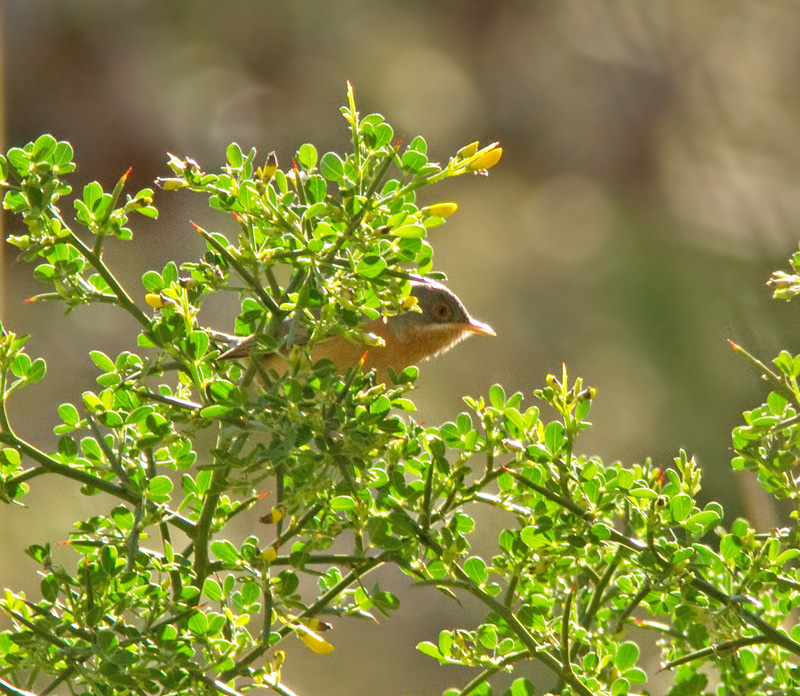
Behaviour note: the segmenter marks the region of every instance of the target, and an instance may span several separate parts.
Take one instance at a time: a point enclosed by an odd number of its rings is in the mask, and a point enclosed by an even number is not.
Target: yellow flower
[[[464,159],[471,157],[477,152],[479,145],[479,141],[475,141],[463,147],[456,153],[457,157]]]
[[[418,302],[417,298],[412,295],[409,295],[402,299],[401,308],[405,310],[411,310],[417,306],[418,306]]]
[[[257,176],[263,181],[267,181],[271,180],[278,168],[278,163],[276,154],[273,150],[268,156],[265,164],[261,167],[257,168]]]
[[[310,631],[308,632],[298,632],[301,641],[315,653],[323,655],[328,654],[334,651],[334,647],[315,632]]]
[[[270,511],[270,512],[260,518],[260,521],[265,524],[274,524],[281,520],[284,516],[284,512],[280,507],[274,506]]]
[[[428,215],[442,218],[446,218],[452,215],[458,209],[458,205],[453,202],[444,202],[431,205],[423,208],[422,212]]]
[[[166,304],[164,300],[160,294],[150,293],[145,295],[145,302],[152,308],[158,310],[162,309]]]
[[[502,147],[494,146],[493,148],[478,156],[467,165],[470,170],[477,171],[485,171],[497,164],[501,158],[503,151]]]

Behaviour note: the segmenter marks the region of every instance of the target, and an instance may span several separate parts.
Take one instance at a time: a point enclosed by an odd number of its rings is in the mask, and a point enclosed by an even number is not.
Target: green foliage
[[[0,634],[0,684],[6,694],[67,684],[73,693],[235,693],[262,686],[290,696],[279,667],[299,649],[327,653],[336,647],[319,618],[385,617],[400,609],[397,597],[366,578],[377,567],[396,567],[413,583],[483,608],[478,626],[448,629],[417,647],[436,661],[472,667],[470,681],[452,694],[491,694],[495,676],[534,660],[550,670],[557,693],[591,695],[646,693],[648,678],[641,655],[655,641],[675,677],[670,696],[708,693],[708,665],[729,693],[790,693],[799,688],[800,629],[787,623],[798,602],[797,525],[758,535],[744,519],[725,529],[721,506],[697,503],[702,477],[694,460],[681,451],[672,468],[603,462],[576,452],[596,392],[566,375],[548,377],[533,406],[496,384],[485,397],[465,397],[466,411],[439,427],[423,427],[408,417],[415,367],[384,381],[353,368],[341,375],[330,361],[311,361],[309,349],[333,335],[369,344],[360,322],[406,309],[410,273],[434,274],[427,232],[455,208],[450,204],[419,209],[414,192],[447,177],[484,170],[498,161],[500,147],[468,145],[442,166],[429,161],[422,137],[398,146],[390,126],[378,113],[360,118],[350,92],[342,112],[350,129],[352,152],[321,154],[310,143],[300,146],[288,171],[232,143],[223,169],[209,174],[194,161],[171,156],[162,189],[195,191],[238,226],[235,243],[219,231],[196,228],[208,247],[203,259],[143,274],[141,289],[125,290],[102,258],[107,239],[131,240],[130,214],[156,215],[150,189],[120,201],[126,176],[108,193],[92,182],[75,202],[75,222],[63,218],[57,203],[71,191],[64,178],[74,167],[71,147],[46,135],[0,159],[5,208],[22,216],[27,232],[10,238],[49,290],[37,298],[60,301],[68,308],[107,302],[130,314],[141,325],[136,352],[89,354],[98,369],[97,389],[57,407],[57,449],[47,453],[15,434],[5,407],[13,392],[45,377],[45,363],[24,353],[25,340],[5,328],[0,341],[0,496],[8,503],[20,500],[42,474],[70,478],[87,496],[102,491],[115,502],[75,527],[68,540],[76,555],[72,568],[54,564],[48,543],[26,551],[40,566],[40,598],[33,600],[7,589],[0,604],[14,626]],[[773,496],[795,499],[799,359],[782,353],[771,370],[756,361],[775,389],[734,433],[735,467],[754,469]],[[240,296],[236,334],[256,334],[254,355],[282,350],[285,372],[220,358],[230,343],[197,320],[201,302],[217,291]],[[481,532],[482,506],[505,520],[492,557],[477,556],[469,540]],[[272,502],[255,535],[233,539],[227,523],[258,506],[266,489]],[[504,693],[515,696],[543,693],[526,679],[516,679]]]

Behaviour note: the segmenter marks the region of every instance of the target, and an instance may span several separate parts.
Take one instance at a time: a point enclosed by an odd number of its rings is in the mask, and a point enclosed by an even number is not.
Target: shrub
[[[113,357],[94,349],[98,388],[58,407],[57,449],[48,453],[15,433],[5,407],[13,392],[45,377],[45,362],[24,353],[25,338],[4,327],[0,349],[0,494],[6,503],[18,502],[45,473],[70,479],[86,496],[104,492],[107,509],[76,524],[68,539],[76,560],[71,568],[54,564],[49,543],[26,551],[40,566],[40,599],[7,590],[0,604],[14,625],[0,634],[0,684],[4,693],[49,692],[66,683],[72,693],[239,693],[258,686],[291,695],[279,668],[303,644],[317,653],[331,652],[336,642],[323,630],[350,617],[387,616],[400,609],[398,599],[366,577],[378,567],[395,567],[415,583],[457,601],[470,596],[484,611],[478,626],[445,630],[417,648],[437,661],[474,668],[456,693],[491,694],[496,675],[536,661],[552,672],[555,693],[588,695],[645,693],[648,678],[638,644],[625,636],[654,636],[674,677],[673,696],[708,693],[709,669],[725,693],[793,693],[799,686],[800,628],[789,623],[798,597],[796,511],[791,526],[760,535],[742,518],[726,528],[719,503],[696,504],[702,475],[694,460],[680,451],[673,468],[605,463],[576,449],[596,393],[579,379],[549,375],[533,406],[496,384],[485,397],[465,397],[466,411],[439,427],[422,427],[409,416],[416,367],[382,380],[354,367],[342,375],[330,361],[310,359],[311,347],[333,336],[369,344],[360,321],[409,309],[409,273],[435,277],[427,232],[454,210],[454,203],[419,208],[415,191],[449,177],[487,171],[503,153],[497,144],[465,146],[442,166],[429,160],[423,137],[401,145],[381,115],[359,116],[350,89],[344,113],[353,149],[344,156],[301,145],[287,170],[232,143],[220,172],[207,172],[193,160],[170,156],[171,177],[158,181],[163,189],[197,192],[238,229],[237,239],[195,226],[208,248],[201,260],[145,272],[141,288],[125,289],[103,257],[105,244],[131,241],[130,215],[157,216],[150,188],[124,197],[125,175],[109,193],[94,181],[74,201],[74,220],[60,212],[59,203],[71,194],[72,147],[46,134],[0,159],[4,207],[23,218],[26,232],[9,238],[49,290],[40,296],[66,306],[112,304],[139,323],[138,346]],[[772,384],[772,392],[734,433],[734,469],[751,468],[774,497],[796,499],[800,358],[783,352],[771,367],[752,359]],[[199,307],[211,294],[226,292],[240,296],[235,334],[256,336],[253,355],[285,349],[284,371],[221,358],[230,341],[197,321]],[[492,558],[471,552],[475,505],[493,507],[505,520]],[[263,504],[263,490],[272,496],[258,533],[235,543],[227,532],[230,520]],[[793,294],[800,277],[775,275],[776,294]],[[517,696],[538,692],[521,677],[505,692]]]

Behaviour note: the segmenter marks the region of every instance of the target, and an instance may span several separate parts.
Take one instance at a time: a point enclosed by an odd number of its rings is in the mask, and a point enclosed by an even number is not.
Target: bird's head
[[[496,336],[494,330],[487,324],[472,318],[458,297],[444,285],[435,281],[420,278],[411,280],[411,295],[417,300],[417,308],[375,323],[370,329],[381,337],[386,345],[376,350],[371,350],[367,362],[378,368],[389,366],[397,370],[447,351],[462,340],[474,334]]]

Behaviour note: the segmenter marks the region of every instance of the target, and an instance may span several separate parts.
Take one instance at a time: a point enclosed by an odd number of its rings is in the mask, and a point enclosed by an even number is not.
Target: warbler
[[[398,373],[407,367],[445,352],[469,336],[477,334],[496,336],[495,331],[487,324],[472,318],[458,297],[442,283],[421,277],[410,279],[411,295],[417,299],[417,310],[412,309],[400,314],[367,322],[363,327],[366,332],[382,339],[383,345],[360,345],[337,335],[315,345],[311,351],[311,358],[314,362],[324,359],[330,359],[341,372],[363,361],[363,369],[367,371],[375,369],[381,377],[386,375],[389,367]],[[222,354],[221,359],[249,357],[255,344],[255,336],[249,336]],[[261,359],[265,368],[283,372],[286,367],[286,360],[278,353],[267,353]]]

